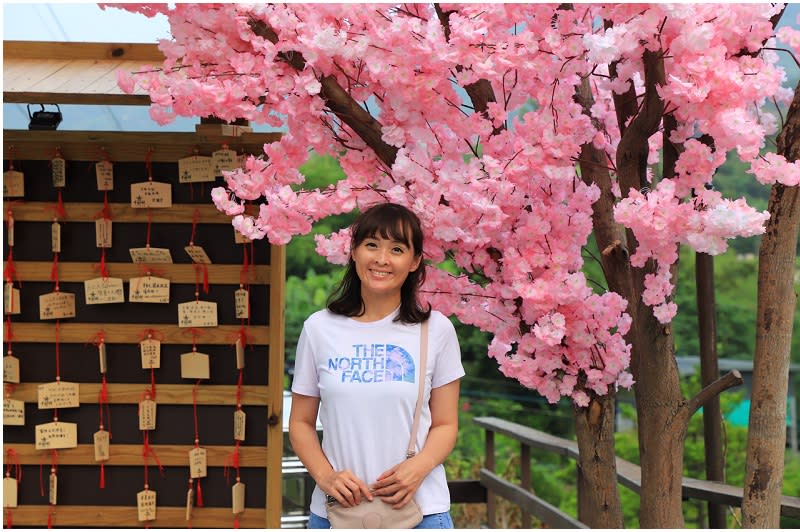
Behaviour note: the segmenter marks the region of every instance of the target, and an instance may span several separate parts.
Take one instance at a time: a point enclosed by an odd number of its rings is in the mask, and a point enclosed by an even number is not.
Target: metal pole
[[[704,253],[696,253],[696,263],[695,268],[698,317],[698,331],[700,347],[701,375],[701,382],[704,387],[719,378],[718,360],[716,346],[716,317],[713,257]],[[706,475],[708,480],[725,482],[724,457],[722,446],[722,421],[719,397],[717,396],[707,401],[703,406],[704,439]],[[724,505],[708,503],[709,521],[708,527],[712,529],[726,528],[726,509]]]

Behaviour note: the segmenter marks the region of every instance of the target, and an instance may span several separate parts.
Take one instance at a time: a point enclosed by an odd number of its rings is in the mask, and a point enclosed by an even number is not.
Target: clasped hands
[[[431,469],[426,467],[415,457],[403,461],[381,474],[373,485],[369,486],[349,470],[335,471],[326,477],[320,486],[323,492],[333,497],[344,507],[351,507],[360,504],[363,498],[372,501],[376,495],[385,502],[392,505],[396,509],[400,509],[409,502]]]

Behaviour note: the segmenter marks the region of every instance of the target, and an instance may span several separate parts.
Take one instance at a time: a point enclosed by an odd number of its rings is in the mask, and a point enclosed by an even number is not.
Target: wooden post
[[[698,332],[700,347],[701,381],[703,388],[718,379],[719,375],[717,351],[716,316],[713,257],[704,253],[696,253],[696,262],[695,267],[698,316]],[[705,466],[707,480],[725,482],[724,454],[722,447],[722,421],[719,395],[707,401],[703,407]],[[717,529],[726,528],[726,506],[708,502],[708,528]]]
[[[266,499],[266,528],[281,528],[282,500],[282,473],[281,469],[283,449],[282,414],[284,377],[285,283],[285,246],[272,245],[270,260],[269,310],[270,340],[269,346],[268,381],[269,398],[267,440],[268,457],[267,462]]]
[[[520,442],[520,447],[521,455],[520,466],[521,470],[520,475],[520,486],[527,491],[531,491],[531,450],[530,446],[524,443]],[[531,528],[531,514],[523,509],[522,514],[521,528],[526,529]]]
[[[485,461],[486,469],[492,472],[495,472],[494,432],[490,429],[486,429],[485,442]],[[496,498],[490,489],[487,489],[487,524],[488,528],[492,529],[496,528]]]

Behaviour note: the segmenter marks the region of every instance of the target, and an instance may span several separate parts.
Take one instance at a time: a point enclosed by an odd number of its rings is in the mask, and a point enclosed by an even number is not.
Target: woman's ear
[[[412,272],[418,271],[417,270],[421,264],[423,258],[421,254],[416,256],[415,255],[415,259],[409,271]]]

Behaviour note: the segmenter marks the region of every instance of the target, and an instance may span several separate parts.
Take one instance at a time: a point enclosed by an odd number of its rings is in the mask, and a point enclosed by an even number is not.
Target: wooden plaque
[[[57,421],[44,424],[36,425],[35,430],[35,449],[39,450],[60,449],[77,448],[77,424],[73,423]]]
[[[57,475],[51,472],[49,476],[49,494],[48,501],[50,505],[57,505]]]
[[[166,183],[151,181],[137,183],[131,184],[131,208],[168,208],[172,206],[171,183]]]
[[[245,439],[246,415],[244,411],[238,408],[234,413],[234,428],[233,433],[234,440],[242,441],[246,440]]]
[[[190,521],[192,517],[192,512],[194,504],[194,493],[192,488],[188,488],[186,497],[185,520]]]
[[[95,461],[100,462],[107,461],[110,457],[110,436],[108,431],[104,430],[99,430],[93,434],[94,448],[94,455]]]
[[[62,188],[66,186],[66,163],[64,159],[60,157],[57,157],[51,160],[51,166],[52,186],[55,188]]]
[[[13,170],[9,170],[3,173],[3,197],[9,198],[20,197],[24,197],[24,174],[21,172]]]
[[[145,399],[139,403],[139,430],[155,430],[156,426],[156,402],[150,399]]]
[[[25,426],[25,404],[23,401],[9,398],[4,398],[4,410],[3,425],[14,426]]]
[[[95,220],[96,242],[96,247],[101,248],[112,248],[112,229],[113,223],[111,219],[105,218],[100,218]]]
[[[235,310],[235,317],[238,319],[245,319],[249,318],[249,291],[243,288],[241,288],[236,290],[234,294]]]
[[[169,279],[151,276],[145,277],[135,277],[129,279],[129,301],[139,303],[156,303],[169,304],[170,281]]]
[[[10,354],[3,357],[3,382],[17,384],[20,382],[20,372],[19,359]]]
[[[146,489],[137,493],[137,511],[138,521],[151,521],[156,519],[156,492],[152,490]]]
[[[245,355],[244,346],[241,338],[237,338],[235,343],[236,361],[236,369],[243,369],[245,366]]]
[[[245,500],[245,485],[238,481],[232,486],[232,514],[239,514],[244,512],[245,508],[244,504]]]
[[[210,357],[206,354],[195,352],[191,352],[180,355],[181,371],[181,377],[185,379],[210,379]]]
[[[173,263],[169,249],[165,248],[143,247],[145,248],[130,248],[129,250],[131,257],[133,263],[158,264],[169,264]]]
[[[65,381],[57,381],[38,385],[37,391],[38,405],[38,409],[69,408],[79,407],[79,384]]]
[[[251,243],[252,241],[251,239],[243,235],[238,231],[234,228],[234,232],[235,242],[237,244],[242,244]]]
[[[71,293],[61,292],[53,292],[39,296],[39,316],[41,320],[52,319],[72,318],[76,316],[75,305],[75,295]]]
[[[53,253],[61,253],[61,227],[58,222],[54,222],[51,226],[51,248]]]
[[[142,367],[144,369],[156,369],[160,368],[160,353],[161,341],[154,339],[146,339],[140,342],[140,348]]]
[[[179,176],[179,183],[207,182],[211,182],[215,181],[214,169],[213,165],[212,158],[207,156],[192,156],[178,160]]]
[[[4,477],[3,482],[3,508],[16,508],[18,505],[18,492],[17,479],[10,477]]]
[[[109,161],[101,161],[96,164],[96,172],[97,190],[102,191],[106,191],[113,190],[113,164]]]
[[[239,162],[236,152],[233,150],[223,148],[212,153],[212,160],[214,168],[214,172],[215,176],[223,176],[223,171],[229,171],[234,170],[240,167]]]
[[[105,374],[107,371],[107,365],[106,346],[105,342],[98,345],[98,351],[99,369],[101,374]]]
[[[5,283],[4,296],[4,314],[9,315],[16,315],[21,313],[20,298],[20,292],[18,288],[13,287],[13,283]]]
[[[189,451],[189,460],[190,474],[191,478],[203,478],[207,476],[207,453],[206,449],[200,447],[196,447]]]
[[[184,248],[187,253],[194,263],[205,264],[213,264],[203,248],[201,246],[193,245],[189,245]]]
[[[204,301],[195,300],[178,305],[178,323],[180,328],[191,327],[215,327],[218,325],[217,314],[217,303]]]
[[[125,303],[123,284],[122,278],[115,278],[111,277],[105,278],[101,277],[84,281],[85,295],[86,305],[98,304],[121,303]]]
[[[6,236],[7,244],[10,248],[14,246],[14,220],[10,213],[9,214],[7,220],[6,232]]]

